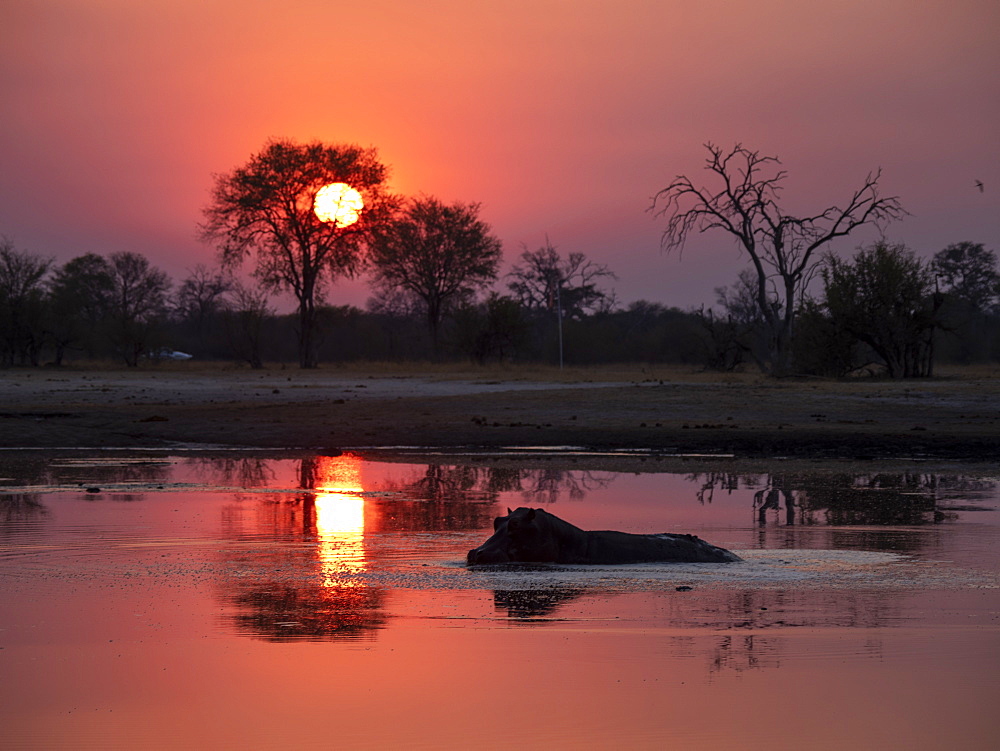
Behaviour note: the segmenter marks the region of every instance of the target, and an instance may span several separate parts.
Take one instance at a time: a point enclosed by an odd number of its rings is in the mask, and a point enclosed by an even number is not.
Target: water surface
[[[916,469],[905,473],[789,472],[747,475],[593,472],[553,459],[548,469],[364,461],[353,456],[268,459],[239,454],[226,459],[173,456],[49,456],[0,454],[0,712],[5,748],[155,748],[392,747],[655,748],[725,744],[731,748],[993,748],[1000,732],[994,701],[1000,693],[1000,560],[997,480]],[[464,553],[490,535],[493,517],[519,505],[540,506],[583,528],[692,533],[740,553],[745,563],[576,567],[466,568]]]

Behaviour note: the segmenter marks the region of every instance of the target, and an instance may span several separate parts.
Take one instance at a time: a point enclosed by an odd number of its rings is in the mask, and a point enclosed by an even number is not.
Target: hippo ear
[[[514,512],[509,508],[511,507],[507,507],[507,514],[508,516],[512,514]]]
[[[531,521],[535,518],[536,510],[530,507],[526,516],[525,517],[525,521]]]

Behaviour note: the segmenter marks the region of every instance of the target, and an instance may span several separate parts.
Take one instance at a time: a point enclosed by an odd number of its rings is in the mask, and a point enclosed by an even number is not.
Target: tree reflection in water
[[[384,480],[364,486],[361,458],[350,455],[309,457],[299,461],[297,471],[299,493],[256,493],[239,496],[239,502],[225,510],[224,526],[230,538],[246,543],[231,550],[228,569],[233,573],[224,583],[225,599],[236,609],[231,621],[241,630],[269,640],[322,639],[370,637],[385,624],[385,589],[364,575],[374,565],[372,539],[384,533],[423,533],[469,531],[489,527],[501,492],[520,492],[533,503],[554,502],[564,495],[580,499],[591,489],[609,484],[613,476],[585,472],[439,464],[427,464],[410,478]],[[499,602],[508,602],[513,618],[536,617],[577,592],[562,591],[498,594]],[[244,480],[250,488],[264,486],[269,476],[266,462],[241,460],[221,467],[229,481]]]
[[[254,502],[232,509],[226,522],[230,535],[256,544],[236,550],[230,568],[236,575],[225,583],[225,597],[237,609],[231,620],[238,629],[269,640],[283,641],[305,639],[368,638],[387,621],[384,612],[385,590],[358,577],[368,567],[365,549],[366,517],[359,459],[351,456],[334,457],[314,457],[302,460],[299,467],[301,494],[263,494],[252,496]],[[247,520],[247,505],[254,518]]]
[[[579,588],[559,587],[530,590],[495,590],[494,595],[494,605],[499,610],[506,610],[508,617],[516,621],[529,622],[541,619],[549,615],[561,605],[584,594],[585,590]]]
[[[132,484],[152,485],[165,482],[171,473],[172,459],[144,456],[108,456],[104,457],[84,456],[53,457],[44,453],[33,454],[1,453],[0,458],[0,477],[16,477],[19,485],[40,486],[99,486],[103,484],[127,485]]]
[[[42,503],[36,495],[23,493],[0,494],[0,533],[20,531],[13,528],[16,523],[48,516],[50,513],[46,506]]]
[[[711,503],[717,490],[731,493],[741,488],[756,489],[752,505],[756,524],[860,526],[909,526],[939,523],[953,519],[954,515],[940,501],[952,495],[992,489],[995,484],[987,480],[924,473],[820,474],[805,473],[737,474],[723,472],[688,475],[688,479],[699,484],[697,499],[701,504]]]

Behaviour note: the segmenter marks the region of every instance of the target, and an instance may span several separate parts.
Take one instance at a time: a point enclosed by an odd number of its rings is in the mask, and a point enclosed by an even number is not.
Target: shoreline
[[[0,449],[181,449],[228,450],[385,452],[393,447],[422,447],[435,452],[500,451],[506,447],[578,447],[592,452],[634,450],[663,458],[723,454],[749,460],[785,457],[800,460],[996,462],[1000,456],[1000,378],[987,374],[915,381],[788,381],[748,375],[686,373],[682,371],[637,372],[635,381],[604,380],[601,369],[551,377],[533,372],[492,372],[366,374],[362,371],[176,370],[99,371],[95,370],[0,370]]]

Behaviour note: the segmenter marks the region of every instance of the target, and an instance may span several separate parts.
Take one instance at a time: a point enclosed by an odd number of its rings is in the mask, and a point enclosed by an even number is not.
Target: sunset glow
[[[363,200],[359,192],[345,183],[331,183],[321,188],[316,194],[314,201],[314,210],[317,217],[324,222],[334,222],[338,228],[349,226],[357,222],[364,205]]]
[[[651,195],[680,173],[699,178],[707,140],[726,147],[738,142],[780,157],[790,177],[783,199],[790,213],[804,216],[844,200],[867,173],[882,167],[884,195],[898,195],[910,216],[891,227],[891,237],[925,256],[965,239],[995,248],[1000,238],[1000,140],[995,137],[1000,115],[1000,11],[990,1],[797,3],[784,0],[625,2],[474,3],[440,0],[428,6],[404,2],[344,3],[151,0],[142,3],[33,0],[0,4],[5,43],[0,50],[0,92],[5,109],[0,178],[0,232],[24,248],[61,264],[82,253],[139,250],[177,279],[214,254],[195,234],[213,177],[243,163],[271,137],[375,147],[391,171],[391,192],[483,203],[483,217],[504,243],[506,272],[525,242],[531,250],[549,239],[563,252],[581,252],[617,273],[616,296],[625,304],[642,299],[682,308],[713,304],[715,288],[732,283],[747,261],[714,234],[697,238],[680,257],[659,252],[662,225],[645,212]],[[339,283],[331,303],[363,306],[371,294],[365,276]],[[846,254],[877,236],[846,237],[833,251]],[[334,209],[329,231],[355,219]],[[60,197],[59,213],[50,210],[54,185]]]
[[[327,587],[351,585],[350,579],[345,579],[343,575],[363,571],[366,566],[364,542],[365,524],[365,501],[359,473],[360,461],[350,455],[341,457],[321,457],[318,469],[319,481],[315,501],[316,527],[323,584]]]

